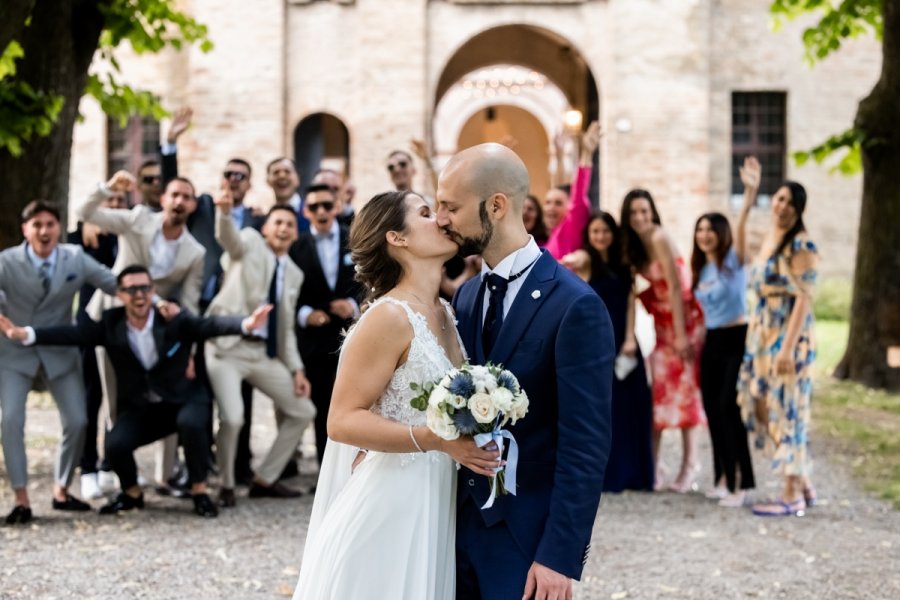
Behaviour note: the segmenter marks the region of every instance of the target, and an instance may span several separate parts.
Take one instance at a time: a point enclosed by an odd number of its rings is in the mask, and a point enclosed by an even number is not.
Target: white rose
[[[453,376],[456,374],[454,370],[449,373],[443,377],[441,381],[439,382],[438,386],[445,388],[449,388],[449,386]]]
[[[489,394],[493,403],[497,410],[505,414],[511,411],[514,401],[514,395],[506,387],[498,387]]]
[[[476,422],[484,424],[493,422],[497,415],[497,409],[493,403],[490,395],[483,393],[476,393],[468,400],[468,406]]]
[[[440,403],[447,401],[450,395],[446,388],[441,385],[437,385],[431,392],[428,399],[428,405],[437,408],[442,404]]]
[[[524,391],[520,391],[520,393],[514,395],[514,399],[512,405],[509,415],[513,425],[514,424],[526,415],[529,407],[529,401],[527,396]]]
[[[456,409],[463,408],[467,406],[467,399],[459,395],[451,394],[448,391],[446,399],[447,404],[451,406]]]
[[[450,441],[458,438],[460,434],[451,417],[446,413],[434,407],[429,406],[426,410],[426,422],[429,429],[442,439]]]

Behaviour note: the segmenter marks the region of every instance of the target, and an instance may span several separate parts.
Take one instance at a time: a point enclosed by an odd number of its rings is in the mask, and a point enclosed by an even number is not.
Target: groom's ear
[[[487,211],[495,221],[500,220],[509,212],[511,204],[510,198],[501,192],[496,192],[486,200]]]

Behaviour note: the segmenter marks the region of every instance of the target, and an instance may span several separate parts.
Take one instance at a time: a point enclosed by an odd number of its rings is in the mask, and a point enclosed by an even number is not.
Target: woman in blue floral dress
[[[799,183],[788,181],[772,196],[772,224],[750,269],[750,285],[757,299],[751,314],[745,353],[738,386],[738,399],[747,428],[757,435],[757,445],[766,447],[772,451],[774,472],[784,477],[784,488],[780,500],[753,506],[753,513],[762,516],[785,516],[800,513],[814,500],[814,492],[809,478],[811,466],[808,451],[812,383],[811,366],[815,356],[814,320],[811,309],[813,290],[816,278],[817,248],[807,235],[802,217],[806,202],[806,192]],[[745,186],[745,199],[739,222],[737,235],[738,253],[746,257],[746,222],[750,208],[755,202],[760,176],[759,163],[751,157],[745,163],[741,173]]]

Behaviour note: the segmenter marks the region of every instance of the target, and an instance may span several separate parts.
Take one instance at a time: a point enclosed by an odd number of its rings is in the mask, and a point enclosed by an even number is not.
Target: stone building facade
[[[795,166],[789,153],[808,148],[851,125],[858,101],[872,88],[880,68],[880,47],[872,40],[856,40],[814,68],[805,62],[801,38],[803,23],[788,23],[774,33],[767,0],[259,0],[183,0],[182,7],[208,26],[215,49],[206,55],[194,49],[151,56],[122,56],[127,81],[157,93],[170,109],[189,104],[195,111],[194,124],[179,146],[182,169],[203,190],[217,189],[222,165],[232,156],[244,156],[253,163],[253,202],[269,203],[263,167],[273,157],[303,152],[298,126],[313,114],[341,121],[347,132],[345,164],[363,199],[390,186],[383,164],[388,152],[415,137],[432,141],[439,159],[455,151],[454,134],[490,103],[485,96],[443,111],[438,107],[470,75],[494,65],[520,66],[538,73],[571,110],[580,111],[585,122],[598,118],[605,131],[598,161],[598,204],[617,215],[624,192],[633,187],[648,188],[658,200],[664,224],[672,229],[683,252],[689,252],[693,223],[701,212],[716,210],[735,215],[732,178],[736,93],[752,100],[760,93],[783,103],[780,134],[784,175],[802,182],[809,191],[806,223],[821,247],[824,272],[845,275],[853,268],[862,179],[830,174],[828,166]],[[85,100],[75,137],[71,187],[74,203],[107,174],[109,125],[96,106]],[[534,101],[496,95],[496,104],[536,108]],[[767,211],[761,206],[753,220],[764,225]],[[545,172],[534,180],[547,181]]]

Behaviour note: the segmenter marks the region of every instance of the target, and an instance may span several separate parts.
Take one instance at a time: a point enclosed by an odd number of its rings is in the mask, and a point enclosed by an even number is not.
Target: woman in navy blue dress
[[[636,364],[621,380],[618,373],[613,379],[612,396],[612,444],[603,489],[609,492],[620,492],[626,489],[653,491],[654,473],[651,442],[652,418],[652,400],[643,359],[634,334],[634,299],[631,272],[622,259],[622,248],[618,225],[609,213],[598,211],[591,216],[584,234],[583,250],[568,255],[562,262],[571,268],[589,283],[606,304],[613,325],[617,355],[617,372],[625,356],[633,358]]]

